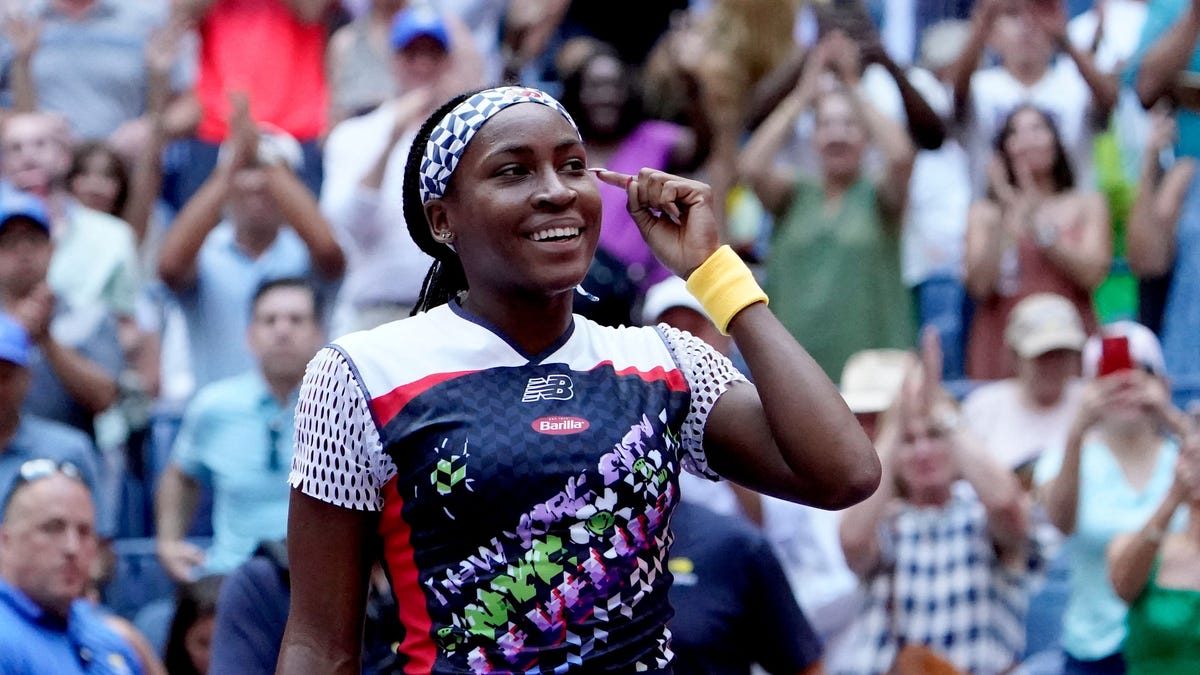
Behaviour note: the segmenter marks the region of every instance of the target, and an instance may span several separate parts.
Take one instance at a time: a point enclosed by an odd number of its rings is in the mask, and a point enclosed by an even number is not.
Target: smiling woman
[[[413,317],[335,340],[310,363],[298,409],[288,542],[293,596],[279,673],[358,673],[367,569],[379,557],[391,580],[404,633],[395,637],[405,673],[558,672],[572,666],[616,672],[669,672],[667,524],[679,497],[679,470],[730,478],[767,493],[832,509],[863,500],[879,484],[879,459],[832,384],[772,315],[748,270],[727,247],[718,248],[712,193],[704,184],[644,168],[637,176],[587,169],[587,155],[574,123],[557,101],[537,90],[506,86],[458,97],[433,113],[414,141],[405,176],[405,213],[414,241],[435,259]],[[681,276],[744,353],[758,388],[703,342],[667,327],[605,328],[571,313],[574,289],[584,278],[598,242],[601,210],[597,180],[626,189],[628,210],[662,264]]]

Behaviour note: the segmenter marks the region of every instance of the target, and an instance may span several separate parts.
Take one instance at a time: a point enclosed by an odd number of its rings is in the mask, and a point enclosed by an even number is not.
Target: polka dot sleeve
[[[693,474],[713,480],[720,478],[708,466],[703,444],[704,429],[710,410],[732,382],[748,381],[728,358],[718,352],[707,343],[689,333],[661,324],[659,329],[673,358],[682,372],[689,386],[691,397],[690,407],[682,429],[682,437],[684,453],[682,463],[684,468]]]
[[[306,494],[334,505],[355,510],[379,511],[383,508],[382,485],[395,473],[394,465],[382,454],[380,438],[365,395],[345,358],[339,351],[327,347],[319,352],[308,365],[301,387],[295,417],[294,451],[289,483]]]

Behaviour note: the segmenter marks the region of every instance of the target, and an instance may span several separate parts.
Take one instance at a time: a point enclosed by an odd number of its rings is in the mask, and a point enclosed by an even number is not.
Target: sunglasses
[[[83,475],[78,466],[71,462],[44,458],[39,458],[26,461],[20,465],[16,476],[9,488],[2,503],[6,507],[21,486],[56,474],[60,474],[85,483]]]

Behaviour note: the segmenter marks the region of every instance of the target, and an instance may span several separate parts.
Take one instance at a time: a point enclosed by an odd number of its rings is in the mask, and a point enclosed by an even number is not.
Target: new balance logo
[[[550,375],[543,378],[531,378],[528,382],[521,401],[526,403],[544,400],[560,400],[565,401],[573,398],[573,382],[567,375]]]

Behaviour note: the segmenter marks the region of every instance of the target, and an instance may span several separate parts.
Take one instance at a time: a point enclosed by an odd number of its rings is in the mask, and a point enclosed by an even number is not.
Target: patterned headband
[[[422,203],[444,196],[450,178],[457,166],[468,143],[485,122],[502,110],[515,104],[529,102],[541,104],[556,110],[569,122],[578,135],[578,128],[564,107],[551,96],[537,89],[509,86],[485,90],[473,95],[455,107],[435,127],[425,148],[420,167],[420,195]]]

